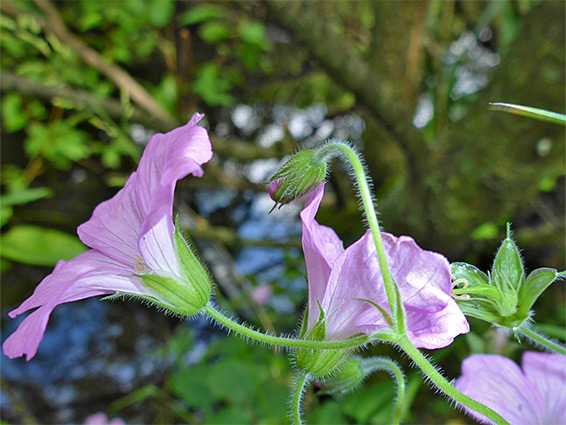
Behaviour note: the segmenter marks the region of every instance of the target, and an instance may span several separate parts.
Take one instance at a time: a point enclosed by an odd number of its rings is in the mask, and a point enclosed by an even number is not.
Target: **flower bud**
[[[306,195],[323,182],[326,176],[327,168],[326,160],[315,158],[315,150],[311,149],[307,149],[299,152],[290,158],[275,174],[270,180],[269,193],[271,197],[276,203],[281,205],[286,204]]]
[[[351,390],[358,386],[363,380],[366,374],[362,366],[362,358],[354,355],[341,363],[339,369],[336,373],[324,379],[319,383],[323,394],[338,395]]]
[[[530,273],[526,279],[522,260],[517,246],[510,236],[510,229],[508,228],[507,235],[497,252],[490,275],[482,272],[474,266],[466,263],[452,263],[451,268],[455,286],[462,284],[462,288],[453,289],[453,296],[459,301],[459,305],[464,314],[511,329],[516,329],[523,325],[532,315],[531,309],[534,303],[546,288],[561,275],[556,270],[547,268],[539,268]]]

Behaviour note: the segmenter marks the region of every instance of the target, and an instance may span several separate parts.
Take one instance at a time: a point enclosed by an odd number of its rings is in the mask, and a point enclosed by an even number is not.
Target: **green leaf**
[[[519,295],[519,314],[527,314],[541,294],[555,281],[558,275],[556,269],[544,268],[540,268],[531,272],[527,278],[524,286]]]
[[[258,21],[246,21],[239,27],[239,34],[241,39],[246,43],[255,46],[259,47],[264,50],[270,50],[271,46],[271,42],[266,35],[265,31],[265,27],[263,23]]]
[[[230,106],[234,104],[234,99],[230,93],[230,91],[233,87],[234,83],[228,74],[221,72],[218,66],[212,63],[206,63],[197,73],[196,80],[193,89],[195,93],[200,95],[205,102],[212,106]]]
[[[51,189],[44,187],[40,187],[36,188],[27,188],[20,191],[8,193],[0,196],[0,204],[4,207],[24,204],[38,200],[52,195]]]
[[[88,144],[89,136],[85,132],[75,128],[75,122],[66,121],[51,122],[46,125],[39,123],[33,123],[29,126],[28,135],[26,142],[26,152],[33,158],[41,156],[52,162],[57,167],[61,169],[65,169],[69,167],[73,161],[78,161],[89,156],[91,150]]]
[[[525,106],[506,103],[489,103],[489,109],[494,110],[507,112],[518,115],[536,119],[542,121],[550,122],[555,124],[566,125],[566,115],[536,108]]]
[[[206,42],[210,44],[215,44],[228,38],[231,36],[231,29],[227,25],[222,22],[218,21],[211,21],[203,24],[199,31],[200,37]]]
[[[40,227],[29,225],[21,225],[13,227],[2,236],[1,245],[1,256],[10,260],[28,264],[42,266],[54,266],[60,259],[69,260],[86,251],[88,248],[80,242],[78,238],[55,229],[47,229]]]
[[[474,229],[471,233],[470,237],[474,240],[490,240],[496,238],[499,234],[499,229],[496,223],[490,222],[485,222],[479,226]]]
[[[9,220],[13,215],[13,208],[2,205],[0,209],[0,227],[3,227]]]
[[[172,0],[147,0],[147,18],[151,24],[156,27],[160,28],[166,25],[171,19],[173,15],[175,8],[175,2]]]
[[[8,132],[15,132],[21,130],[28,124],[29,120],[27,114],[23,111],[22,99],[20,95],[16,93],[8,93],[2,97],[2,120],[4,128]]]
[[[212,406],[215,402],[216,398],[212,391],[205,383],[209,373],[209,368],[204,365],[198,365],[185,369],[174,376],[169,382],[172,392],[182,399],[188,406],[204,409],[210,411]]]
[[[190,9],[185,12],[180,19],[180,25],[191,25],[210,20],[224,17],[226,15],[226,11],[223,7],[219,5],[209,4],[203,4]]]

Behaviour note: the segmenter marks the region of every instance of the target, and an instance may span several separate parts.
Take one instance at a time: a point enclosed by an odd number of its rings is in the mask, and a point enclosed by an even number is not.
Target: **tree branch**
[[[102,109],[113,119],[120,120],[129,113],[120,102],[114,99],[102,99],[95,95],[67,86],[47,86],[17,75],[9,71],[3,70],[0,79],[0,87],[2,91],[13,90],[25,95],[34,97],[48,102],[56,98],[60,98],[71,101],[78,109],[89,109],[95,112]],[[221,156],[234,158],[243,162],[247,162],[257,159],[279,158],[285,155],[284,148],[279,144],[266,148],[240,140],[221,138],[210,135],[214,152]],[[148,128],[167,133],[179,124],[165,122],[138,108],[134,108],[130,116],[131,121],[139,123]]]
[[[76,37],[68,30],[57,10],[49,0],[34,0],[45,14],[45,28],[54,34],[77,53],[82,58],[84,62],[95,68],[112,81],[119,87],[127,91],[136,103],[156,118],[174,127],[174,118],[158,104],[152,96],[134,79],[130,75],[117,65],[107,62],[98,52],[91,48]]]
[[[428,154],[428,148],[417,129],[412,124],[412,113],[389,101],[383,92],[381,81],[377,78],[368,65],[352,49],[349,43],[330,31],[323,20],[301,2],[285,2],[274,0],[265,0],[270,17],[292,33],[295,38],[304,44],[309,51],[337,82],[354,93],[358,99],[398,142],[406,153],[411,164],[418,165],[418,159]]]

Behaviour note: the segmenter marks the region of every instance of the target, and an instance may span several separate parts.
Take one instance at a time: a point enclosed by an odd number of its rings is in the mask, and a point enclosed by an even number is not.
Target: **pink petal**
[[[69,261],[59,261],[53,272],[38,285],[33,294],[16,309],[8,314],[13,318],[31,309],[39,307],[24,320],[13,334],[7,338],[3,345],[4,353],[11,358],[18,357],[26,354],[27,361],[34,357],[41,341],[50,315],[57,305],[99,295],[107,295],[121,293],[153,296],[140,279],[133,276],[132,270],[125,268],[119,263],[99,252],[94,250],[90,250]]]
[[[190,174],[201,176],[203,171],[199,166],[211,159],[212,153],[210,142],[205,129],[196,125],[203,115],[195,114],[189,123],[166,134],[158,134],[152,137],[145,150],[136,173],[132,174],[124,187],[111,199],[98,205],[89,221],[79,227],[78,232],[82,241],[89,246],[96,249],[127,266],[134,267],[141,252],[148,266],[157,270],[165,270],[175,273],[178,268],[174,252],[172,214],[173,197],[176,181]],[[158,245],[161,252],[153,252]]]
[[[455,387],[462,392],[473,399],[493,409],[511,424],[516,425],[529,425],[547,423],[541,421],[544,414],[544,402],[537,388],[523,373],[517,364],[504,356],[480,354],[466,358],[462,364],[462,376],[456,380]],[[466,412],[481,422],[493,423],[486,418],[475,412],[465,408]]]
[[[370,230],[359,240],[341,253],[341,242],[332,230],[318,224],[314,219],[323,195],[323,185],[309,195],[305,208],[301,213],[303,224],[303,244],[309,280],[309,306],[308,329],[312,329],[319,317],[318,300],[326,314],[327,339],[343,339],[358,333],[366,333],[389,326],[377,308],[362,300],[369,300],[390,312],[374,241]],[[434,252],[422,250],[412,238],[404,236],[398,238],[390,234],[381,232],[390,272],[400,291],[407,313],[409,339],[418,347],[433,349],[449,345],[458,334],[469,332],[469,324],[451,296],[451,277],[449,264],[445,257]]]
[[[389,312],[384,288],[371,232],[367,231],[362,238],[347,248],[334,262],[326,290],[322,299],[319,299],[327,317],[326,327],[328,339],[345,339],[359,332],[368,333],[375,330],[388,327],[387,323],[379,311],[371,304],[362,300],[370,300],[383,307]],[[315,308],[316,303],[309,304],[309,312]],[[319,315],[313,318],[315,324]]]
[[[316,305],[316,299],[322,300],[324,296],[332,265],[343,249],[342,242],[338,237],[333,230],[328,227],[320,225],[314,220],[324,193],[324,183],[308,195],[305,207],[300,214],[301,219],[303,223],[302,230],[302,244],[307,268],[309,287],[309,306]],[[309,323],[314,326],[317,315],[310,314]],[[318,312],[318,306],[315,311]]]
[[[525,374],[538,390],[544,401],[545,407],[545,414],[540,416],[544,418],[540,423],[549,424],[566,424],[566,356],[558,354],[541,353],[533,352],[524,352],[522,359],[522,367]]]
[[[437,253],[421,249],[412,238],[406,236],[396,237],[383,231],[382,236],[388,264],[390,271],[402,294],[405,307],[409,310],[421,310],[428,313],[439,311],[443,309],[451,299],[451,276],[449,263],[445,257]]]

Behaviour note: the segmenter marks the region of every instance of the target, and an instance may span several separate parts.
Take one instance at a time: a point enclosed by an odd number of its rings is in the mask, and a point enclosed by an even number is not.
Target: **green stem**
[[[337,150],[348,159],[352,166],[356,179],[359,192],[365,213],[375,244],[380,267],[383,278],[389,306],[394,321],[397,322],[397,307],[395,285],[387,264],[386,256],[378,220],[376,214],[372,197],[362,161],[361,163],[359,154],[346,144],[341,142],[330,142],[317,149],[321,157],[331,157],[336,155]],[[397,326],[402,326],[402,329],[397,328],[403,334],[406,327],[404,323],[396,323]]]
[[[249,338],[265,343],[288,347],[318,349],[341,349],[357,347],[365,344],[375,339],[379,339],[387,341],[393,341],[391,333],[386,331],[340,341],[315,341],[273,336],[256,331],[238,323],[224,315],[209,303],[205,306],[204,310],[208,315],[221,324],[232,330]]]
[[[292,399],[291,403],[293,424],[296,425],[302,425],[301,415],[303,395],[310,381],[310,375],[299,371],[297,375],[292,395]]]
[[[404,375],[397,363],[390,359],[383,357],[375,357],[371,358],[365,359],[362,362],[362,369],[365,375],[377,370],[385,370],[395,379],[397,386],[397,394],[396,407],[394,412],[393,425],[399,425],[403,414],[405,402],[406,388],[406,384]]]
[[[507,421],[494,411],[488,407],[472,399],[459,391],[446,380],[425,357],[409,340],[405,335],[399,339],[398,344],[411,359],[436,386],[444,393],[458,403],[471,409],[483,415],[498,425],[510,425]]]
[[[566,355],[566,347],[558,343],[542,333],[538,332],[531,328],[525,327],[521,327],[517,331],[536,343],[552,351],[554,351],[563,355]]]

